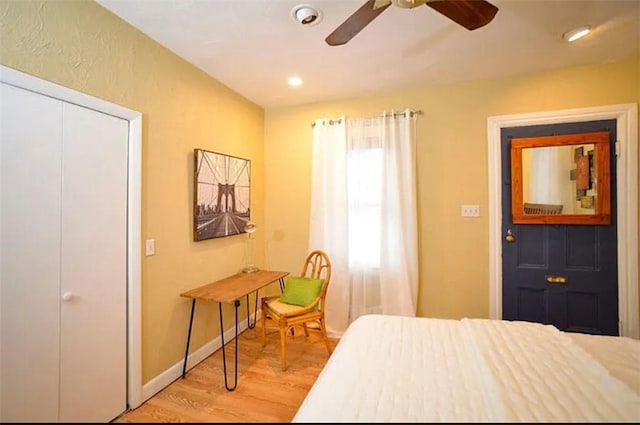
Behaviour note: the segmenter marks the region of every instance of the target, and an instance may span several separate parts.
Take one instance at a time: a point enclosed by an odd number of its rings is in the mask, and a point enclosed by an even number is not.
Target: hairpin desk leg
[[[247,314],[247,325],[248,329],[254,329],[256,325],[257,315],[258,296],[258,292],[256,289],[255,293],[255,297],[254,316],[253,323],[250,322],[249,298],[249,297],[248,293],[246,296]]]
[[[235,299],[234,303],[235,313],[235,354],[234,377],[235,378],[233,386],[229,388],[227,377],[226,354],[224,338],[224,331],[222,309],[222,303],[219,303],[219,308],[220,332],[222,348],[223,360],[223,371],[224,375],[225,387],[228,391],[235,391],[237,384],[238,356],[238,309],[240,305],[240,301]]]
[[[192,328],[194,314],[195,308],[196,299],[194,298],[192,302],[189,325],[185,353],[185,357],[183,367],[182,376],[183,380],[185,378],[187,363],[189,349],[191,332]]]

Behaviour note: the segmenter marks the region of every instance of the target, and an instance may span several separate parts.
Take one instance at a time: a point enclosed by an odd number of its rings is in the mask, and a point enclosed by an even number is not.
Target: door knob
[[[507,243],[513,243],[515,242],[515,238],[513,234],[512,233],[511,229],[507,229],[507,234],[506,239],[505,237]]]
[[[68,302],[72,300],[73,296],[74,296],[72,292],[65,292],[62,296],[62,300],[66,302]]]

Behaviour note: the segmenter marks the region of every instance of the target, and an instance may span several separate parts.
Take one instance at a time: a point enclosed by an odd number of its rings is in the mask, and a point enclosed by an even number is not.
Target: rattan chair
[[[322,285],[318,295],[309,305],[300,306],[282,303],[279,296],[269,297],[263,297],[261,301],[262,315],[262,346],[266,346],[266,333],[267,323],[274,323],[279,327],[281,351],[281,363],[283,371],[287,369],[286,344],[286,339],[295,325],[302,325],[305,335],[309,337],[308,323],[315,323],[323,338],[330,355],[332,348],[327,335],[325,324],[325,300],[331,276],[331,263],[327,254],[320,250],[315,250],[307,255],[300,277],[323,279]]]

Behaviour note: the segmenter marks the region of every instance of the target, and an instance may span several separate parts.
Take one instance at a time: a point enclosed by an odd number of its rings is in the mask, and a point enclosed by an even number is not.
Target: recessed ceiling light
[[[289,85],[294,87],[301,86],[303,83],[302,79],[299,77],[295,76],[288,78],[288,83]]]
[[[575,41],[587,35],[591,30],[591,26],[589,25],[585,25],[573,29],[563,34],[563,37],[566,41],[571,42]]]
[[[322,19],[322,12],[314,7],[307,4],[301,4],[292,8],[291,13],[292,18],[297,22],[303,25],[314,25],[319,23]]]

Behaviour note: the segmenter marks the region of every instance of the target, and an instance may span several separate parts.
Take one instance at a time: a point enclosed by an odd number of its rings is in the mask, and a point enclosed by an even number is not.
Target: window
[[[309,239],[309,249],[324,249],[333,260],[332,285],[327,295],[327,304],[332,313],[327,318],[328,329],[343,331],[349,323],[364,314],[376,313],[415,316],[417,303],[418,263],[417,255],[416,162],[415,114],[407,110],[398,114],[394,113],[368,118],[317,119],[313,125],[312,174]]]
[[[377,147],[352,150],[347,156],[348,206],[348,250],[350,267],[359,267],[378,268],[380,264],[381,212],[382,188],[382,149]]]

